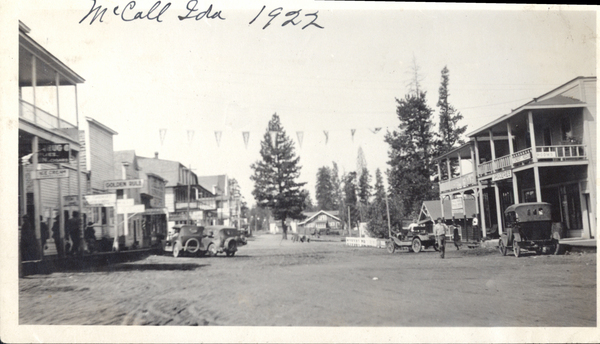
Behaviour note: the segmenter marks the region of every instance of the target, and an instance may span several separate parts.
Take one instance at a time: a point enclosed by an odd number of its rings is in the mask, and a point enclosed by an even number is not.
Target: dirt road
[[[529,327],[550,326],[596,326],[596,254],[549,256],[502,257],[498,252],[485,249],[455,251],[450,247],[444,260],[431,250],[416,254],[402,251],[390,255],[384,249],[348,247],[339,241],[300,243],[281,241],[279,235],[257,235],[231,259],[223,255],[213,258],[151,256],[143,260],[120,264],[91,271],[78,271],[29,276],[19,281],[19,324],[106,325],[226,325],[241,326],[446,326],[450,327],[525,326]]]

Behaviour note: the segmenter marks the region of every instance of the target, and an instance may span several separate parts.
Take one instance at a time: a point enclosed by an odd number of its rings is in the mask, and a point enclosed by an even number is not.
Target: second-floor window
[[[572,133],[571,118],[569,117],[563,117],[561,120],[561,126],[562,140],[565,141],[569,141],[572,137]]]

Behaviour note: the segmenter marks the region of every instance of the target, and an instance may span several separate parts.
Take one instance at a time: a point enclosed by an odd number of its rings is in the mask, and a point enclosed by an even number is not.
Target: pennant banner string
[[[325,135],[325,142],[326,146],[328,142],[328,136],[329,132],[327,131],[323,131]]]
[[[163,145],[166,134],[167,129],[163,128],[159,129],[159,130],[161,145],[161,146]]]
[[[222,132],[220,131],[215,131],[215,136],[218,147],[220,147],[221,136]]]
[[[242,133],[245,146],[246,150],[248,147],[249,136],[250,132],[247,131],[246,131],[242,132]]]
[[[354,137],[356,130],[357,129],[351,129],[352,142],[354,142]]]
[[[301,131],[297,131],[297,136],[300,149],[301,147],[302,149],[303,135],[304,133]]]
[[[191,144],[192,140],[193,140],[194,132],[193,130],[188,130],[187,133],[188,140],[188,144]]]

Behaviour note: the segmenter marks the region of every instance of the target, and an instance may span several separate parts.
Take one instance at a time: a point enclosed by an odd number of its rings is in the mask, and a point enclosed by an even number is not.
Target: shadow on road
[[[202,267],[208,266],[210,264],[195,264],[189,263],[167,264],[162,263],[160,264],[154,264],[122,263],[124,264],[119,264],[107,266],[101,266],[88,269],[99,272],[105,271],[109,272],[126,271],[188,271],[195,270]]]

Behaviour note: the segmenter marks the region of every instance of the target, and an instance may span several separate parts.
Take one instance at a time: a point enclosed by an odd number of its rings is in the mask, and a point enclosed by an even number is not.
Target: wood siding
[[[89,126],[90,164],[92,173],[91,178],[91,187],[94,189],[103,190],[103,181],[115,179],[113,171],[114,167],[113,156],[113,141],[112,134],[90,123]]]

